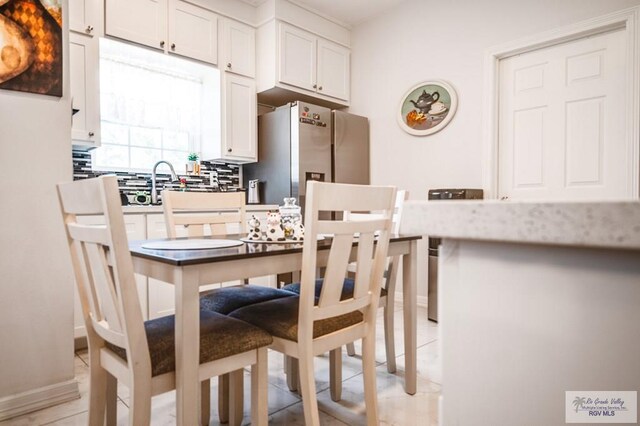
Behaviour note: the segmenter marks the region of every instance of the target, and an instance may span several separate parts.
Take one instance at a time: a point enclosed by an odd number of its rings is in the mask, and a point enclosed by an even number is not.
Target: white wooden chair
[[[387,371],[392,374],[396,372],[394,325],[394,310],[396,285],[400,260],[400,255],[388,258],[383,287],[380,299],[380,307],[383,308],[385,344],[385,349],[387,364]],[[399,230],[403,204],[409,198],[409,191],[405,190],[397,190],[394,211],[392,233],[397,234]],[[369,215],[362,215],[358,213],[354,213],[345,212],[346,219],[358,220],[360,217],[365,218]],[[347,351],[350,357],[355,355],[355,348],[353,343],[347,344]],[[354,273],[356,265],[352,264],[349,267],[349,272]]]
[[[299,363],[300,383],[306,425],[320,425],[315,387],[314,368],[314,356],[331,350],[333,359],[341,346],[362,338],[365,399],[368,425],[378,425],[378,419],[375,362],[375,333],[376,317],[392,225],[395,188],[313,182],[308,181],[300,296],[278,299],[251,305],[232,312],[230,316],[255,324],[272,334],[274,341],[271,348],[297,359]],[[316,297],[316,270],[318,251],[318,243],[316,239],[319,234],[333,234],[329,254],[323,253],[328,261],[319,297]],[[333,221],[319,219],[319,211],[377,211],[382,212],[368,219]],[[343,285],[349,261],[357,261],[357,269],[352,297],[341,300]],[[359,235],[355,258],[350,259],[355,235]]]
[[[129,251],[119,196],[117,179],[114,175],[58,185],[58,193],[87,332],[90,367],[89,425],[103,425],[106,417],[107,424],[115,424],[116,379],[131,389],[129,424],[133,426],[149,425],[151,416],[151,396],[175,389],[175,362],[174,317],[170,316],[144,322],[137,293],[131,256]],[[202,384],[201,423],[209,424],[209,378],[235,371],[251,364],[252,386],[251,423],[264,425],[268,423],[267,401],[267,347],[273,339],[266,332],[249,324],[215,313],[200,311],[200,377]],[[84,215],[104,215],[106,225],[82,225],[75,218]]]
[[[246,234],[246,215],[245,194],[241,192],[185,192],[164,190],[162,194],[163,206],[168,237],[175,238],[185,234],[178,231],[185,228],[189,237],[201,237],[208,235]],[[258,285],[249,284],[245,285],[215,288],[201,293],[200,305],[202,310],[214,312],[225,315],[238,308],[256,303],[283,297],[290,297],[291,293],[274,288]],[[229,422],[234,424],[242,420],[243,406],[243,376],[242,369],[228,374],[219,376],[218,397],[219,418],[221,423]]]
[[[246,234],[246,215],[245,192],[186,192],[163,190],[162,195],[163,207],[168,236],[173,239],[179,236],[177,230],[181,227],[186,228],[188,237],[200,237],[206,235],[208,230],[211,235]],[[236,229],[230,230],[229,225],[237,225]]]

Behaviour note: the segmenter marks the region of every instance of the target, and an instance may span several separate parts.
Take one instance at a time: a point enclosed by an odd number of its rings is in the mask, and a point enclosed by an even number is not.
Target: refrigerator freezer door
[[[333,156],[334,160],[333,167],[333,181],[339,183],[362,184],[370,184],[369,123],[367,118],[339,111],[333,111]]]
[[[305,206],[305,188],[307,180],[315,180],[331,182],[331,111],[327,108],[299,102],[291,109],[292,143],[291,152],[292,172],[292,196],[298,198],[301,206]]]

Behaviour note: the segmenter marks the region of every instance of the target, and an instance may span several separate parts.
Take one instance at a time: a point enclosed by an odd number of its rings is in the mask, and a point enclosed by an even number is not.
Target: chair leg
[[[88,424],[91,426],[103,426],[105,422],[105,413],[107,405],[107,401],[108,397],[107,393],[108,379],[108,372],[100,365],[99,358],[99,352],[95,355],[90,357],[90,380],[89,403],[89,419]]]
[[[394,333],[394,307],[388,303],[384,307],[384,324],[385,346],[387,365],[387,371],[392,374],[396,372],[395,340]]]
[[[314,357],[311,348],[310,342],[306,349],[304,344],[299,346],[299,357],[300,388],[303,403],[305,426],[318,426],[320,425],[314,373]]]
[[[106,426],[117,426],[117,379],[113,376],[107,372],[107,386],[106,390],[107,394],[106,405]]]
[[[289,390],[292,392],[298,391],[299,387],[298,385],[300,381],[299,378],[299,371],[298,360],[290,356],[286,356],[285,363],[285,367],[287,383]]]
[[[224,424],[229,422],[229,374],[223,374],[218,377],[218,402],[219,422]]]
[[[251,370],[251,424],[257,426],[264,426],[268,425],[268,377],[267,348],[261,348],[257,350],[257,359],[256,364],[252,365]]]
[[[353,342],[346,344],[347,352],[347,354],[352,357],[356,355],[355,346]]]
[[[340,346],[338,348],[330,351],[330,389],[331,399],[335,402],[341,401],[342,383],[342,350]]]
[[[240,369],[229,373],[229,426],[239,426],[242,424],[243,416],[244,388],[243,384],[244,369]]]
[[[362,351],[363,373],[365,397],[365,401],[367,420],[367,426],[373,426],[378,425],[378,414],[377,393],[376,376],[375,353],[375,334],[370,332],[369,334],[362,339]]]
[[[206,379],[201,382],[201,417],[200,421],[201,425],[209,425],[210,421],[211,397],[211,384],[210,379]]]
[[[151,416],[151,389],[150,374],[145,377],[135,377],[135,373],[130,382],[130,406],[129,425],[134,426],[149,425]]]

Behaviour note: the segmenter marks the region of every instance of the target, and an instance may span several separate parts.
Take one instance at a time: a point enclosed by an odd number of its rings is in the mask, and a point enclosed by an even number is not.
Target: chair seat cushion
[[[342,300],[353,298],[355,284],[354,280],[350,278],[346,278],[344,281],[342,290],[341,299]],[[293,293],[300,294],[300,282],[297,283],[289,284],[283,287],[282,289]],[[323,278],[317,278],[315,285],[315,297],[318,298],[320,297],[321,291],[323,284]],[[387,296],[387,290],[381,287],[381,297]],[[316,299],[316,304],[318,302]]]
[[[274,336],[288,340],[297,341],[298,333],[299,296],[293,296],[291,297],[276,299],[243,307],[230,313],[229,316],[255,325],[265,330]],[[314,322],[313,338],[316,338],[359,323],[363,321],[363,314],[359,311],[355,311],[347,314],[321,320]]]
[[[245,322],[216,313],[200,310],[200,363],[205,363],[270,345],[273,340],[271,336],[263,330]],[[172,315],[152,320],[146,321],[144,325],[148,343],[152,367],[152,377],[170,372],[175,371],[175,316]],[[125,349],[109,344],[108,347],[123,359],[127,360]]]
[[[218,288],[203,293],[200,297],[200,308],[204,310],[211,311],[226,315],[235,310],[245,306],[279,298],[295,296],[292,292],[274,288],[249,284]]]

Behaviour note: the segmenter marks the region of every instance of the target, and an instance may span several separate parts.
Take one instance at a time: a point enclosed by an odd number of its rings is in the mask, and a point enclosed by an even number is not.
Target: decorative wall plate
[[[397,119],[401,128],[412,135],[423,136],[435,133],[444,128],[452,120],[457,108],[457,96],[452,86],[446,82],[441,80],[432,80],[423,82],[414,86],[405,93],[401,100],[398,111]]]

